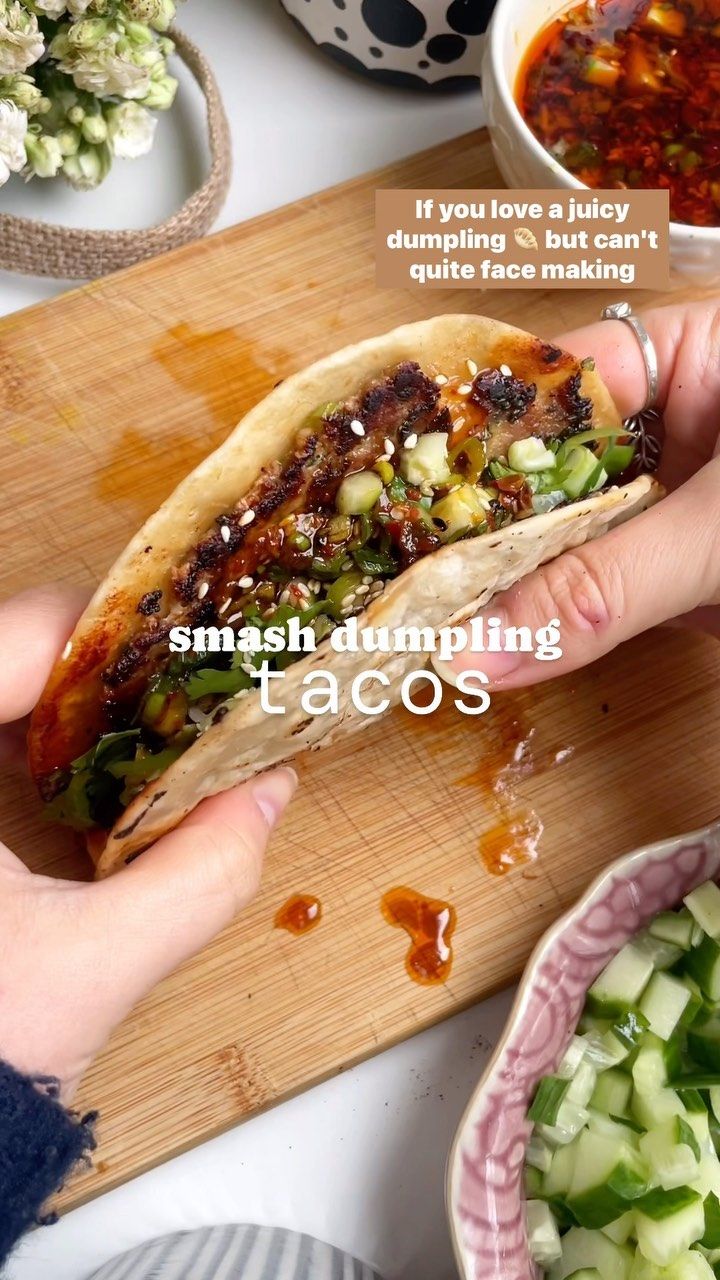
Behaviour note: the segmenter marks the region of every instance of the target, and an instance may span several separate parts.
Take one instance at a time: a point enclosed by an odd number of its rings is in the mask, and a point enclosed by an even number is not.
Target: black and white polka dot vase
[[[322,50],[345,66],[379,81],[403,87],[439,90],[472,88],[479,84],[483,39],[493,8],[493,0],[280,0],[286,11]]]

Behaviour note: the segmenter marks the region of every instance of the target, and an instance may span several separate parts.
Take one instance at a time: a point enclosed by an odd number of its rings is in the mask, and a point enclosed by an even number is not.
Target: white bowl
[[[585,190],[589,189],[558,163],[537,140],[525,122],[515,101],[514,92],[519,67],[529,44],[538,32],[569,7],[567,0],[498,0],[485,44],[482,72],[483,94],[492,146],[497,165],[508,187],[541,189],[554,188]],[[671,265],[675,275],[698,285],[708,285],[720,281],[720,228],[695,228],[685,224],[670,222]]]

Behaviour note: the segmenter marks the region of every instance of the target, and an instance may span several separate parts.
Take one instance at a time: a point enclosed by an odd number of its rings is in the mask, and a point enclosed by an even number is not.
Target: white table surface
[[[452,1135],[509,1007],[508,994],[479,1005],[68,1215],[59,1225],[28,1237],[8,1269],[9,1280],[83,1280],[108,1258],[160,1233],[214,1223],[251,1221],[297,1228],[332,1242],[374,1264],[387,1280],[447,1280],[456,1274],[444,1216],[444,1168]],[[182,25],[209,55],[221,84],[233,128],[235,169],[231,193],[218,225],[232,224],[469,130],[482,122],[479,93],[438,99],[364,83],[325,61],[296,31],[273,0],[189,0],[181,15]],[[101,190],[81,196],[55,183],[5,186],[0,193],[1,209],[94,227],[142,226],[168,215],[202,172],[202,111],[198,95],[189,87],[171,116],[162,120],[154,153],[140,161],[118,163]],[[0,312],[7,313],[61,293],[68,284],[0,274]]]

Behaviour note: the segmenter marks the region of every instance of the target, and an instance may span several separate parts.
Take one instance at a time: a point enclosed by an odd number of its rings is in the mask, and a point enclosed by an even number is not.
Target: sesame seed
[[[231,534],[230,527],[226,524],[222,524],[220,531],[222,539],[226,544],[229,542]]]
[[[355,596],[363,596],[367,594],[370,590],[369,586],[365,584],[360,584],[355,590]]]
[[[442,374],[436,375],[435,381],[436,385],[440,386],[444,386],[448,383],[448,378]]]
[[[63,650],[62,655],[62,660],[66,660],[69,656],[72,650],[73,645],[72,640],[68,640]]]
[[[351,605],[348,607],[343,607],[340,611],[340,616],[343,618],[349,617],[353,610]]]
[[[200,586],[197,593],[198,599],[201,600],[205,598],[209,591],[209,585],[207,582],[203,582]]]
[[[312,592],[317,593],[320,589],[320,582],[315,579],[310,579],[308,584]]]
[[[390,453],[389,455],[387,452],[380,455],[377,460],[379,462],[389,462],[390,458]]]
[[[359,420],[355,419],[350,424],[350,428],[353,433],[357,436],[361,437],[365,435],[365,429],[363,425]]]
[[[505,377],[512,377],[512,371],[510,367],[504,363],[499,366],[499,372]]]
[[[474,378],[478,373],[478,367],[475,361],[469,359],[466,361],[466,365],[469,375]]]
[[[251,676],[256,674],[256,668],[251,662],[245,662],[240,664],[242,671]]]
[[[362,584],[369,586],[373,584],[373,579],[371,575],[364,575],[362,579]]]
[[[453,432],[461,430],[465,424],[465,418],[461,416],[456,419],[453,424],[452,430]]]
[[[243,514],[240,519],[239,523],[241,527],[245,527],[253,521],[255,517],[255,511],[252,509],[248,509]]]
[[[458,394],[464,396],[469,395],[472,390],[472,385],[468,383],[462,383],[458,388]]]
[[[289,603],[290,599],[290,593],[289,588],[285,588],[281,593],[279,598],[279,602],[281,605]]]
[[[412,449],[417,445],[418,441],[418,437],[417,433],[411,433],[406,439],[403,446],[407,449]]]
[[[346,558],[342,563],[341,568],[343,571],[347,571],[353,568],[353,563],[350,558]]]
[[[390,510],[390,514],[393,519],[401,519],[403,515],[402,509],[396,506],[392,506]]]
[[[395,446],[390,438],[385,438],[384,443],[384,448],[386,452],[389,456],[393,455],[395,451]]]
[[[227,624],[230,625],[234,623],[243,617],[243,612],[239,611],[230,616],[227,620]]]
[[[271,605],[261,614],[263,620],[267,620],[273,617],[276,610],[276,605]]]
[[[253,583],[253,578],[250,574],[240,579],[238,583],[239,589],[246,590],[252,587]]]
[[[230,606],[232,602],[232,597],[228,597],[219,609],[217,614],[221,615],[225,613]]]

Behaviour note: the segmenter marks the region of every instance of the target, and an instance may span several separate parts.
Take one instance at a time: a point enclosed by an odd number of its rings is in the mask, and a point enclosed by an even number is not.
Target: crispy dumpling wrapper
[[[552,413],[553,393],[573,372],[581,372],[580,390],[593,403],[589,427],[622,425],[615,404],[595,371],[522,331],[483,316],[448,315],[410,325],[343,350],[290,377],[247,414],[223,444],[194,470],[146,523],[117,560],[80,619],[67,652],[54,669],[32,719],[29,740],[30,769],[38,781],[65,767],[96,742],[105,672],[139,628],[138,602],[149,593],[172,591],[172,573],[183,565],[221,512],[234,509],[262,472],[292,447],[298,431],[320,403],[347,401],[357,390],[402,361],[416,361],[428,374],[463,375],[469,358],[481,369],[509,365],[516,376],[537,385],[533,420]],[[391,683],[377,694],[397,702],[403,677],[423,661],[414,653],[336,653],[325,641],[286,670],[280,687],[286,715],[265,715],[256,689],[242,697],[162,774],[133,799],[110,832],[92,831],[89,845],[99,877],[111,873],[182,820],[203,798],[227,789],[269,767],[375,721],[355,708],[348,694],[354,677],[362,671],[381,669]],[[543,563],[623,522],[661,497],[661,487],[647,476],[623,486],[609,488],[563,507],[433,551],[387,583],[383,594],[360,615],[358,627],[442,626],[467,620],[492,598]],[[307,716],[300,707],[303,677],[313,670],[331,670],[341,685],[341,714]]]

